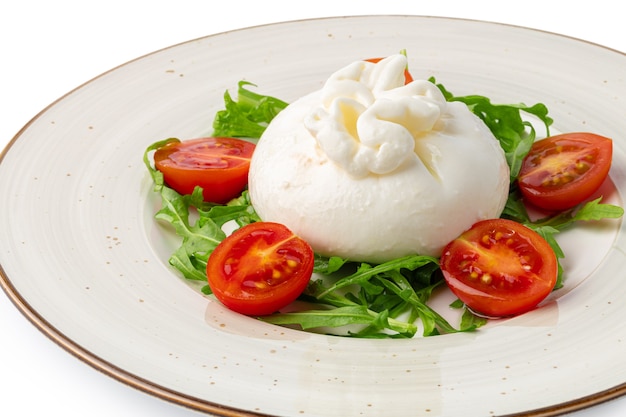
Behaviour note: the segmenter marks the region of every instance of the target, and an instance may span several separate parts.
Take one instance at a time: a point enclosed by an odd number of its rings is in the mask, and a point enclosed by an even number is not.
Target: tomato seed
[[[576,172],[580,174],[582,174],[588,171],[590,167],[588,164],[579,161],[579,162],[576,163]]]

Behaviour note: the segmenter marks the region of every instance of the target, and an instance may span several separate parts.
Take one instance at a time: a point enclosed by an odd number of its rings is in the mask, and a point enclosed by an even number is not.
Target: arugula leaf
[[[213,136],[222,136],[254,139],[258,139],[262,134],[271,120],[281,111],[287,106],[287,103],[274,97],[257,94],[243,87],[254,84],[244,81],[238,82],[238,101],[233,100],[233,99],[227,90],[224,95],[225,109],[217,112],[213,124]]]
[[[321,256],[316,254],[314,261],[314,272],[324,275],[329,275],[334,273],[340,270],[348,261],[339,257],[334,256],[329,258]]]
[[[422,293],[425,297],[419,295],[404,276],[396,271],[392,271],[392,273],[386,275],[389,279],[379,279],[379,282],[386,288],[406,302],[413,309],[413,313],[420,318],[424,327],[423,334],[425,336],[439,334],[439,328],[443,330],[447,333],[452,333],[458,331],[445,320],[445,319],[426,304],[426,302],[430,295],[432,288],[427,291]]]
[[[460,328],[466,331],[470,331],[478,328],[486,324],[488,320],[484,317],[479,316],[473,313],[464,305],[464,310],[461,319]]]
[[[248,190],[244,190],[240,196],[232,200],[225,205],[213,205],[207,210],[197,208],[201,218],[205,217],[213,220],[219,227],[223,227],[227,222],[234,221],[240,227],[261,220],[254,210],[250,201]]]
[[[208,257],[201,257],[200,254],[188,254],[188,248],[182,245],[169,257],[169,264],[175,268],[187,279],[197,281],[206,281],[207,277],[205,272]]]
[[[562,212],[554,216],[542,218],[531,223],[536,227],[551,227],[560,231],[572,226],[575,222],[582,221],[596,221],[604,219],[619,218],[623,216],[624,212],[624,208],[614,205],[601,203],[603,197],[599,197],[594,200],[584,203],[573,208]]]
[[[374,336],[373,335],[384,329],[389,329],[405,337],[413,337],[416,332],[417,328],[415,324],[396,320],[390,317],[388,311],[377,312],[370,310],[366,307],[361,305],[349,305],[330,309],[321,309],[284,313],[263,317],[262,320],[268,323],[284,325],[290,325],[297,324],[305,330],[314,328],[335,327],[339,327],[362,324],[369,326],[357,333],[362,337]]]
[[[430,256],[412,255],[399,258],[373,266],[366,263],[362,263],[354,274],[349,275],[336,281],[333,285],[317,296],[321,299],[329,293],[350,285],[366,285],[368,280],[377,274],[394,270],[398,270],[402,268],[412,270],[430,263],[438,263],[438,259]]]
[[[170,264],[180,270],[187,279],[206,279],[206,273],[201,272],[206,268],[207,258],[215,248],[226,236],[225,232],[210,218],[202,215],[195,223],[189,220],[190,199],[186,198],[170,188],[164,186],[161,190],[162,208],[156,213],[155,218],[166,222],[172,225],[177,235],[183,238],[181,246],[170,258]]]

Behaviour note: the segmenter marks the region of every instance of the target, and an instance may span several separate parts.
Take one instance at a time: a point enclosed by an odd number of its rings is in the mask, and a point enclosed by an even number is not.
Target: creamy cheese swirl
[[[374,64],[364,61],[358,61],[338,71],[329,78],[322,91],[321,105],[303,120],[305,126],[329,158],[355,177],[362,177],[369,174],[387,174],[398,168],[413,152],[416,138],[423,133],[431,131],[445,109],[447,102],[437,87],[430,82],[421,80],[404,85],[404,70],[408,62],[403,55],[394,55]]]

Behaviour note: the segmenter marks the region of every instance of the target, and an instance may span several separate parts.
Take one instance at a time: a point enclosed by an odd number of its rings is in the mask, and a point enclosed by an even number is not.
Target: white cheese
[[[259,141],[251,162],[249,184],[251,202],[262,220],[282,223],[311,244],[316,253],[344,257],[356,261],[381,262],[409,254],[439,255],[444,246],[477,221],[501,215],[508,194],[509,171],[502,149],[487,127],[461,103],[448,103],[432,83],[420,79],[404,86],[406,59],[403,55],[394,55],[375,64],[360,60],[333,74],[322,89],[307,95],[292,103],[273,120]]]

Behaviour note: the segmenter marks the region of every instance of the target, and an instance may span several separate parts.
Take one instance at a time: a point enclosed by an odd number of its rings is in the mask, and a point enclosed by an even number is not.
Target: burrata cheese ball
[[[376,62],[356,61],[332,74],[321,90],[310,93],[290,104],[269,125],[259,141],[251,161],[249,176],[249,191],[252,204],[261,220],[282,223],[310,244],[317,255],[337,256],[354,261],[377,263],[412,254],[439,256],[444,246],[480,220],[499,217],[505,205],[509,190],[509,170],[503,150],[489,129],[462,102],[446,102],[438,87],[427,80],[418,80],[405,84],[404,73],[407,63],[405,55],[397,54]]]

